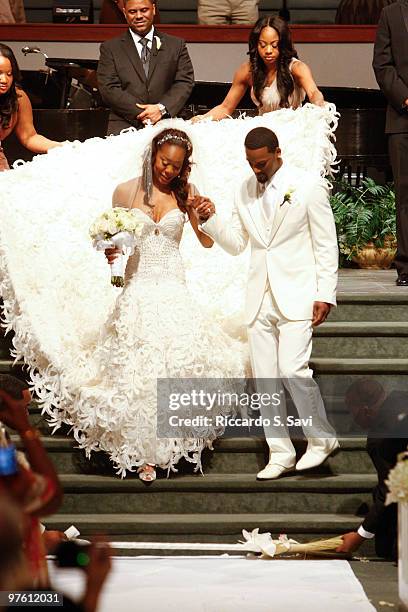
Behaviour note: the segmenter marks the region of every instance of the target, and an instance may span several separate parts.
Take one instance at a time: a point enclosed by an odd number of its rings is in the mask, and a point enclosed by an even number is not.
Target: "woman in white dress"
[[[214,120],[220,120],[232,115],[249,86],[251,90],[251,96],[261,115],[265,113],[283,108],[297,108],[302,105],[306,95],[311,103],[324,106],[324,99],[313,78],[310,68],[297,58],[297,53],[293,45],[289,29],[286,22],[277,16],[268,16],[259,19],[251,32],[249,40],[249,59],[240,66],[234,75],[233,82],[229,91],[223,102],[209,111],[204,115],[196,116],[195,121],[210,117]]]
[[[92,412],[95,416],[89,426],[93,431],[83,431],[83,435],[98,439],[97,448],[108,452],[121,472],[137,470],[142,481],[152,481],[156,478],[155,465],[170,471],[182,457],[200,467],[202,449],[209,445],[223,429],[210,426],[192,438],[157,438],[157,378],[181,379],[198,377],[213,378],[231,378],[244,376],[244,361],[241,343],[228,336],[213,322],[201,316],[199,306],[193,303],[186,286],[185,273],[179,249],[184,225],[189,221],[202,247],[211,248],[214,242],[200,231],[192,204],[198,198],[210,209],[214,204],[198,195],[194,187],[188,183],[191,166],[192,143],[184,131],[170,128],[162,131],[154,138],[146,153],[143,166],[143,176],[120,184],[113,194],[113,205],[128,207],[144,225],[134,255],[128,260],[125,287],[107,324],[95,355],[96,375],[92,383],[79,390],[73,401],[75,412]],[[115,258],[117,251],[111,248],[106,254],[110,262]]]
[[[223,378],[223,386],[230,386],[229,378],[244,376],[247,349],[243,327],[243,313],[247,280],[248,252],[235,259],[216,246],[204,250],[189,221],[189,195],[194,193],[188,182],[191,140],[194,144],[193,176],[215,203],[219,214],[229,217],[233,206],[235,190],[249,171],[242,144],[249,129],[263,124],[279,134],[287,163],[326,176],[337,157],[331,137],[336,125],[335,106],[328,104],[321,108],[306,105],[296,111],[276,112],[251,119],[190,124],[179,119],[166,122],[168,127],[184,130],[178,138],[165,140],[156,148],[160,126],[127,132],[111,138],[68,144],[2,175],[0,243],[0,294],[3,300],[2,327],[14,331],[12,357],[27,364],[31,389],[54,433],[64,424],[69,426],[78,446],[89,456],[93,451],[105,451],[121,476],[151,463],[173,472],[182,456],[200,469],[200,454],[222,431],[205,427],[196,437],[170,432],[171,437],[157,439],[156,377],[171,377],[188,386],[185,377]],[[121,292],[111,286],[108,266],[89,240],[89,227],[111,205],[111,195],[119,183],[113,203],[131,207],[144,226],[134,255],[128,263],[125,289]],[[175,144],[184,161],[180,177],[172,178],[170,186],[161,182],[160,159],[166,144]],[[143,180],[129,181],[131,176],[144,176]]]

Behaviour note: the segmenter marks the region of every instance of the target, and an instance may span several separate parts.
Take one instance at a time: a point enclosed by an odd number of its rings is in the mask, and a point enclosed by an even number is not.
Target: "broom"
[[[281,535],[278,540],[273,540],[270,533],[259,533],[259,529],[254,529],[252,532],[242,531],[245,541],[240,541],[244,548],[253,552],[261,553],[260,559],[270,559],[279,555],[294,555],[299,554],[316,556],[329,554],[334,552],[343,542],[342,537],[337,537],[305,543],[301,543],[289,538],[285,535]]]
[[[259,559],[270,559],[276,556],[283,555],[294,555],[298,554],[318,556],[326,556],[334,553],[337,547],[342,544],[342,538],[338,537],[301,544],[285,535],[281,535],[278,540],[273,540],[269,532],[264,533],[260,533],[258,528],[250,532],[243,530],[242,532],[244,539],[237,544],[219,543],[159,542],[112,542],[111,547],[115,549],[140,550],[158,550],[162,551],[166,550],[191,551],[233,552],[237,553],[241,552],[260,553]],[[338,553],[339,558],[345,556]]]

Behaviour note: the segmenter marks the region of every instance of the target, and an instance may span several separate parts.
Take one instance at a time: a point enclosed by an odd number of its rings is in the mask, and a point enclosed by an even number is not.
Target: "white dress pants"
[[[313,372],[309,367],[312,345],[312,329],[311,320],[292,321],[285,318],[278,307],[269,287],[265,292],[259,313],[254,321],[248,328],[248,334],[253,375],[256,379],[256,389],[258,393],[280,393],[281,400],[278,406],[261,406],[261,413],[264,423],[265,434],[270,450],[270,461],[288,468],[295,464],[296,453],[292,443],[287,425],[287,415],[283,389],[284,384],[291,396],[300,418],[304,420],[303,431],[308,441],[308,447],[326,447],[329,439],[337,436],[328,421],[320,391],[312,376]],[[269,428],[265,423],[268,419],[273,423]]]

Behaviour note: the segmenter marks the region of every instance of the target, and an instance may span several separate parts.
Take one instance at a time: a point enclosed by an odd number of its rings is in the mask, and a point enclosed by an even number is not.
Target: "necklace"
[[[145,202],[143,199],[142,208],[147,215],[148,216],[151,218],[155,217],[154,216],[155,204],[154,204],[149,201]]]

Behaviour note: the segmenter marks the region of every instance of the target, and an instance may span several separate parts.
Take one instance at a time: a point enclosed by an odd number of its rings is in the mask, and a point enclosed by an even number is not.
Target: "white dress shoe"
[[[296,470],[299,471],[310,469],[318,466],[322,464],[335,450],[339,448],[339,444],[337,439],[333,439],[331,444],[325,448],[313,447],[309,448],[296,464]]]
[[[294,470],[294,466],[288,468],[274,463],[268,463],[257,475],[257,480],[264,480],[277,479],[283,474]]]

